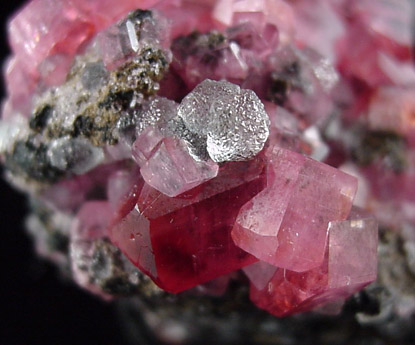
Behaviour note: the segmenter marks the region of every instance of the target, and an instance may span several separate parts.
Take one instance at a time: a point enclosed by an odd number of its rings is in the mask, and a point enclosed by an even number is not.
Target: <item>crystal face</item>
[[[242,293],[249,284],[251,302],[278,317],[313,310],[339,310],[346,299],[377,279],[377,221],[400,237],[404,248],[411,248],[415,238],[414,146],[415,106],[414,94],[415,76],[410,47],[409,0],[392,7],[393,0],[355,1],[317,0],[312,6],[308,1],[260,0],[118,0],[56,0],[33,0],[13,17],[8,28],[12,53],[4,68],[7,88],[0,125],[0,156],[8,181],[28,194],[34,204],[29,226],[41,254],[71,268],[75,282],[106,300],[121,296],[163,296],[161,291],[221,297],[231,287]],[[48,253],[46,242],[53,232],[69,242],[69,253]],[[371,211],[376,218],[355,206]]]
[[[186,126],[190,131],[206,137],[206,149],[213,161],[220,162],[250,159],[261,151],[269,135],[269,121],[268,116],[263,105],[252,90],[242,90],[237,86],[225,81],[215,82],[210,80],[206,80],[201,83],[189,94],[185,98],[178,109],[178,114],[183,120]]]
[[[261,174],[261,166],[248,175],[240,176],[240,169],[246,169],[246,164],[239,163],[224,167],[224,171],[220,171],[217,178],[175,198],[170,198],[145,184],[139,192],[135,193],[137,200],[126,202],[135,204],[133,209],[118,222],[111,230],[111,239],[125,254],[130,260],[146,273],[150,275],[159,286],[170,292],[180,292],[225,274],[230,273],[257,260],[256,258],[238,248],[232,241],[231,232],[239,208],[262,189],[264,178]]]
[[[277,316],[283,316],[312,309],[326,302],[348,297],[376,279],[377,267],[376,263],[367,259],[376,255],[377,249],[377,227],[375,219],[353,212],[349,220],[330,222],[329,227],[328,247],[325,258],[321,265],[310,270],[302,272],[296,272],[280,268],[259,262],[244,270],[251,280],[251,299],[255,304]]]
[[[351,209],[358,182],[352,177],[331,167],[290,151],[275,147],[268,153],[267,186],[260,194],[244,205],[238,215],[232,235],[236,244],[256,257],[277,267],[299,272],[306,271],[320,265],[323,260],[328,233],[328,225],[330,221],[345,220]]]

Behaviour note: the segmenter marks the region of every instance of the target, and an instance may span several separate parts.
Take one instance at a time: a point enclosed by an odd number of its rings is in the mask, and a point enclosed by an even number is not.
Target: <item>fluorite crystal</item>
[[[8,31],[13,54],[6,63],[7,96],[0,125],[0,154],[9,181],[29,194],[35,206],[29,226],[43,255],[50,226],[61,228],[57,233],[69,241],[71,269],[78,284],[107,299],[122,295],[146,296],[168,292],[221,297],[230,285],[241,290],[249,283],[252,302],[278,317],[311,310],[339,312],[346,299],[377,279],[377,220],[353,205],[372,211],[384,225],[394,225],[404,239],[414,244],[415,160],[414,155],[415,73],[410,53],[409,0],[343,1],[339,0],[297,1],[271,0],[33,0],[11,19]],[[48,255],[61,263],[69,257]]]

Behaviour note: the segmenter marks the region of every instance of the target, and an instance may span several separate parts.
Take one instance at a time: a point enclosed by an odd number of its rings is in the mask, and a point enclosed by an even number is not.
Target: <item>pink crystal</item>
[[[165,138],[148,161],[142,167],[140,171],[143,178],[149,185],[158,190],[167,196],[174,197],[194,188],[204,182],[217,176],[218,172],[218,164],[211,161],[196,161],[188,152],[183,142],[177,139],[169,138]]]
[[[146,9],[151,7],[161,0],[118,0],[115,6],[113,0],[70,0],[91,19],[98,30],[106,27],[122,18],[127,13],[138,8],[142,9]]]
[[[390,83],[390,79],[383,72],[378,62],[379,60],[379,50],[376,42],[363,27],[358,24],[355,24],[350,27],[346,34],[339,42],[339,47],[338,51],[339,59],[339,68],[343,74],[350,78],[353,76],[363,80],[371,86],[375,86],[384,85]]]
[[[339,289],[347,296],[359,290],[364,286],[376,279],[377,271],[377,264],[376,260],[377,254],[377,227],[376,220],[365,212],[357,210],[353,210],[349,218],[351,220],[343,221],[331,222],[329,228],[329,249],[328,268],[329,274],[328,285],[330,289]]]
[[[390,39],[403,46],[411,47],[412,41],[412,37],[411,28],[412,18],[411,14],[413,9],[412,7],[411,0],[393,1],[395,0],[361,0],[354,3],[353,9],[365,25],[366,26],[375,32]]]
[[[202,32],[208,32],[217,26],[214,24],[211,13],[212,1],[180,0],[173,0],[171,1],[160,1],[158,5],[154,7],[159,11],[174,24],[170,33],[170,38],[173,39],[183,35],[188,35],[195,31]]]
[[[259,261],[255,263],[245,267],[242,269],[256,289],[261,290],[265,289],[270,281],[273,277],[278,269],[278,268],[267,263],[262,261]]]
[[[214,56],[206,44],[208,37],[195,38],[195,41],[190,43],[186,41],[177,41],[172,49],[176,58],[172,64],[176,73],[178,73],[189,89],[193,89],[197,85],[206,79],[219,80],[226,79],[240,85],[246,80],[251,73],[258,70],[262,64],[265,64],[269,56],[275,49],[278,44],[279,40],[278,30],[274,25],[265,23],[260,20],[258,25],[254,25],[252,19],[256,19],[257,15],[254,13],[247,13],[242,17],[238,17],[238,22],[236,26],[224,32],[224,36],[226,39],[215,47],[215,52]],[[188,55],[180,53],[185,49],[189,51]],[[192,46],[188,47],[189,44],[196,46]]]
[[[89,201],[82,206],[78,213],[75,221],[72,226],[71,235],[74,240],[92,240],[102,238],[107,236],[107,226],[109,225],[109,221],[111,217],[111,213],[110,208],[108,203],[104,201]]]
[[[166,45],[166,41],[169,34],[170,29],[165,18],[153,12],[150,18],[145,18],[141,20],[139,38],[132,20],[125,19],[112,25],[103,31],[99,32],[95,40],[97,49],[99,54],[102,58],[105,65],[108,69],[112,70],[119,67],[136,53],[146,47],[154,47]]]
[[[218,172],[218,165],[209,159],[206,161],[196,161],[190,154],[186,144],[183,140],[171,137],[165,137],[158,128],[151,126],[147,126],[138,136],[132,147],[132,155],[141,168],[140,172],[145,182],[167,196],[174,197],[187,191],[217,176]]]
[[[312,48],[331,61],[335,61],[335,44],[340,37],[345,33],[345,26],[343,21],[331,5],[329,0],[319,0],[311,2],[306,0],[299,0],[301,1],[296,1],[294,5],[296,17],[296,40],[301,47],[307,46]],[[321,39],[322,35],[324,35],[326,39]]]
[[[292,7],[284,1],[278,0],[222,0],[217,2],[216,6],[213,13],[214,18],[219,22],[227,26],[233,25],[233,20],[238,17],[238,14],[245,13],[263,13],[267,16],[265,22],[272,24],[279,28],[283,29],[284,34],[291,36],[293,33],[294,19],[294,15]]]
[[[287,89],[282,100],[277,100],[278,104],[289,110],[300,120],[307,126],[315,124],[320,125],[325,122],[333,111],[334,104],[330,96],[331,91],[338,81],[339,77],[337,73],[330,63],[328,59],[311,49],[306,49],[300,50],[288,45],[280,45],[277,49],[271,56],[269,60],[270,68],[272,72],[272,79],[286,83]]]
[[[122,169],[114,171],[109,177],[107,184],[107,198],[110,204],[113,211],[117,211],[120,205],[122,205],[128,197],[131,191],[136,183],[142,179],[139,173],[138,168],[134,168],[132,169]]]
[[[66,212],[73,212],[76,210],[96,192],[106,187],[109,176],[120,169],[124,166],[124,162],[117,162],[112,164],[101,165],[88,173],[80,176],[76,176],[71,178],[62,180],[43,190],[39,197],[49,206],[53,209],[60,210]]]
[[[327,226],[330,221],[343,220],[347,218],[352,206],[352,201],[357,188],[357,183],[356,179],[336,169],[291,151],[275,147],[268,152],[269,160],[267,170],[267,187],[253,199],[243,206],[238,216],[232,235],[235,242],[238,246],[260,259],[273,265],[300,272],[309,270],[320,265],[323,261],[327,236]]]
[[[187,193],[175,198],[167,197],[146,184],[135,196],[136,205],[129,201],[129,207],[120,215],[122,219],[111,229],[111,239],[133,263],[149,275],[162,288],[171,292],[180,292],[233,271],[256,261],[255,258],[241,250],[233,244],[230,233],[240,207],[259,192],[263,187],[263,177],[257,174],[262,170],[261,165],[253,166],[247,170],[241,168],[248,166],[245,162],[228,164],[223,174]]]
[[[45,201],[48,204],[53,208],[60,210],[66,211],[70,211],[75,210],[86,201],[86,196],[88,192],[92,189],[94,181],[88,176],[80,176],[68,180],[64,180],[52,186],[43,192],[41,196]]]
[[[80,285],[89,290],[93,293],[98,294],[105,298],[109,298],[104,293],[93,284],[91,282],[87,271],[81,270],[79,266],[83,261],[92,259],[93,244],[94,240],[105,238],[107,235],[107,229],[111,215],[111,211],[108,202],[102,201],[90,201],[83,205],[72,224],[71,233],[71,248],[70,248],[72,260],[72,271],[75,281]]]
[[[127,32],[121,31],[118,25],[114,25],[99,33],[96,37],[96,43],[97,49],[105,65],[110,71],[121,65],[125,62],[126,56],[131,55],[132,51],[131,47],[128,47],[128,41]]]
[[[402,156],[406,162],[402,172],[385,169],[390,157],[382,157],[365,168],[353,166],[352,172],[368,185],[356,202],[372,209],[384,225],[406,228],[405,238],[415,238],[411,232],[415,219],[415,154],[415,103],[414,96],[415,74],[411,53],[410,0],[314,0],[117,0],[32,0],[11,20],[9,30],[13,54],[5,69],[8,98],[3,105],[4,123],[0,124],[0,157],[10,169],[8,176],[12,182],[26,189],[55,216],[64,214],[73,224],[62,223],[68,230],[74,280],[90,291],[108,299],[91,279],[90,272],[81,268],[84,261],[90,263],[96,246],[112,241],[132,263],[168,292],[222,296],[231,281],[243,285],[239,269],[250,279],[252,302],[278,316],[311,310],[332,314],[339,312],[346,298],[376,279],[376,225],[373,219],[351,208],[357,179],[312,158],[346,169],[350,166],[350,124],[357,119],[362,130],[394,131],[405,140]],[[52,159],[63,150],[58,144],[79,135],[76,125],[91,108],[83,109],[83,102],[108,107],[91,125],[95,132],[101,121],[114,121],[110,109],[118,113],[113,131],[116,144],[99,143],[102,162],[92,171],[66,169],[58,180],[32,181],[29,173],[32,148],[25,150],[26,140],[44,144],[48,154],[41,163],[65,170]],[[255,97],[255,107],[233,109],[231,97],[219,99],[215,88],[197,89],[201,104],[185,96],[199,83],[216,84],[211,80],[221,80],[230,94],[237,90]],[[170,70],[163,76],[158,61],[146,60],[152,68],[141,73],[138,68],[124,79],[120,68],[143,52],[144,48],[163,53]],[[261,132],[261,147],[249,156],[235,154],[229,162],[209,148],[214,130],[219,130],[214,147],[240,145],[241,150],[255,145],[255,135]],[[93,79],[83,66],[91,61],[105,66],[111,82],[101,89],[86,88],[83,79]],[[124,92],[130,81],[146,84],[147,72],[154,75],[154,86],[149,93],[134,90],[133,101],[120,105],[117,100],[129,101],[131,90]],[[261,131],[255,116],[243,116],[254,108],[263,110],[263,102],[272,126],[263,111]],[[54,114],[36,114],[45,98],[49,100]],[[66,112],[66,97],[80,102]],[[23,150],[14,154],[16,140],[22,140]],[[140,12],[127,16],[134,9],[152,9],[151,14]],[[82,133],[76,140],[89,141],[89,134]],[[333,124],[339,127],[329,136]],[[102,135],[109,127],[104,123]],[[62,254],[57,260],[67,260]]]
[[[35,89],[36,85],[36,79],[30,76],[26,70],[22,68],[22,65],[15,56],[8,60],[5,66],[5,71],[4,71],[9,99],[9,103],[11,108],[16,111],[20,112],[27,117],[30,113],[32,104],[32,94]]]
[[[352,220],[331,222],[329,228],[328,246],[323,264],[318,267],[308,271],[300,273],[278,268],[270,280],[269,278],[270,272],[276,268],[271,266],[267,268],[264,262],[260,267],[257,263],[244,269],[250,278],[254,277],[253,271],[259,269],[257,273],[265,282],[268,278],[267,284],[263,282],[259,285],[252,281],[250,293],[251,299],[258,306],[277,316],[284,316],[295,313],[311,310],[328,302],[346,298],[376,279],[377,267],[376,259],[377,255],[377,225],[375,220],[362,215],[352,214]]]
[[[412,150],[404,156],[407,170],[404,172],[395,171],[391,169],[385,169],[381,161],[375,163],[363,170],[364,175],[369,182],[371,194],[379,201],[384,202],[400,201],[403,202],[415,202],[414,185],[415,187],[415,154]]]
[[[34,71],[45,58],[54,53],[65,53],[72,56],[77,51],[78,47],[92,36],[95,30],[93,24],[88,21],[80,10],[74,6],[73,2],[62,0],[34,0],[27,4],[10,23],[10,43],[14,52],[22,64],[30,72]]]
[[[378,89],[374,95],[369,106],[368,115],[368,124],[371,129],[376,130],[392,130],[405,136],[413,142],[415,141],[415,87],[409,87],[405,88],[399,87],[384,87]]]
[[[164,138],[164,136],[159,129],[153,126],[148,126],[139,134],[132,146],[132,156],[139,166],[143,166],[152,156],[155,152],[155,151],[161,143]]]

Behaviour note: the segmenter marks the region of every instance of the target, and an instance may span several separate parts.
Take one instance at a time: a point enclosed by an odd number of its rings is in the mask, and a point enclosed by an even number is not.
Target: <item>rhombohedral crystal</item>
[[[161,289],[171,293],[222,295],[229,286],[249,287],[252,303],[278,317],[337,305],[337,313],[346,299],[377,279],[377,248],[378,234],[375,214],[383,226],[394,226],[409,246],[414,243],[415,161],[414,153],[415,73],[410,57],[409,0],[385,1],[286,0],[164,0],[32,0],[9,21],[9,34],[12,53],[5,66],[7,92],[0,124],[0,153],[8,181],[29,195],[34,210],[27,223],[40,253],[63,265],[70,264],[74,280],[88,290],[105,298],[162,294]],[[67,252],[49,244],[52,237],[69,243]]]

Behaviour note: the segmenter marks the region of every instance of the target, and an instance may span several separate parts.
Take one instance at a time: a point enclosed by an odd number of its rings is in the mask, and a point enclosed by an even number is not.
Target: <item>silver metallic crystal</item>
[[[189,130],[206,138],[206,148],[212,160],[218,162],[248,160],[260,152],[269,136],[269,118],[262,103],[253,91],[240,89],[237,85],[224,81],[205,80],[194,89],[182,102],[178,110],[178,114],[183,120]]]
[[[187,128],[192,131],[202,135],[206,135],[208,131],[208,128],[212,121],[209,114],[210,108],[215,99],[233,95],[240,92],[239,86],[225,81],[215,81],[206,79],[194,88],[194,90],[185,97],[178,108],[178,114],[184,121]]]

